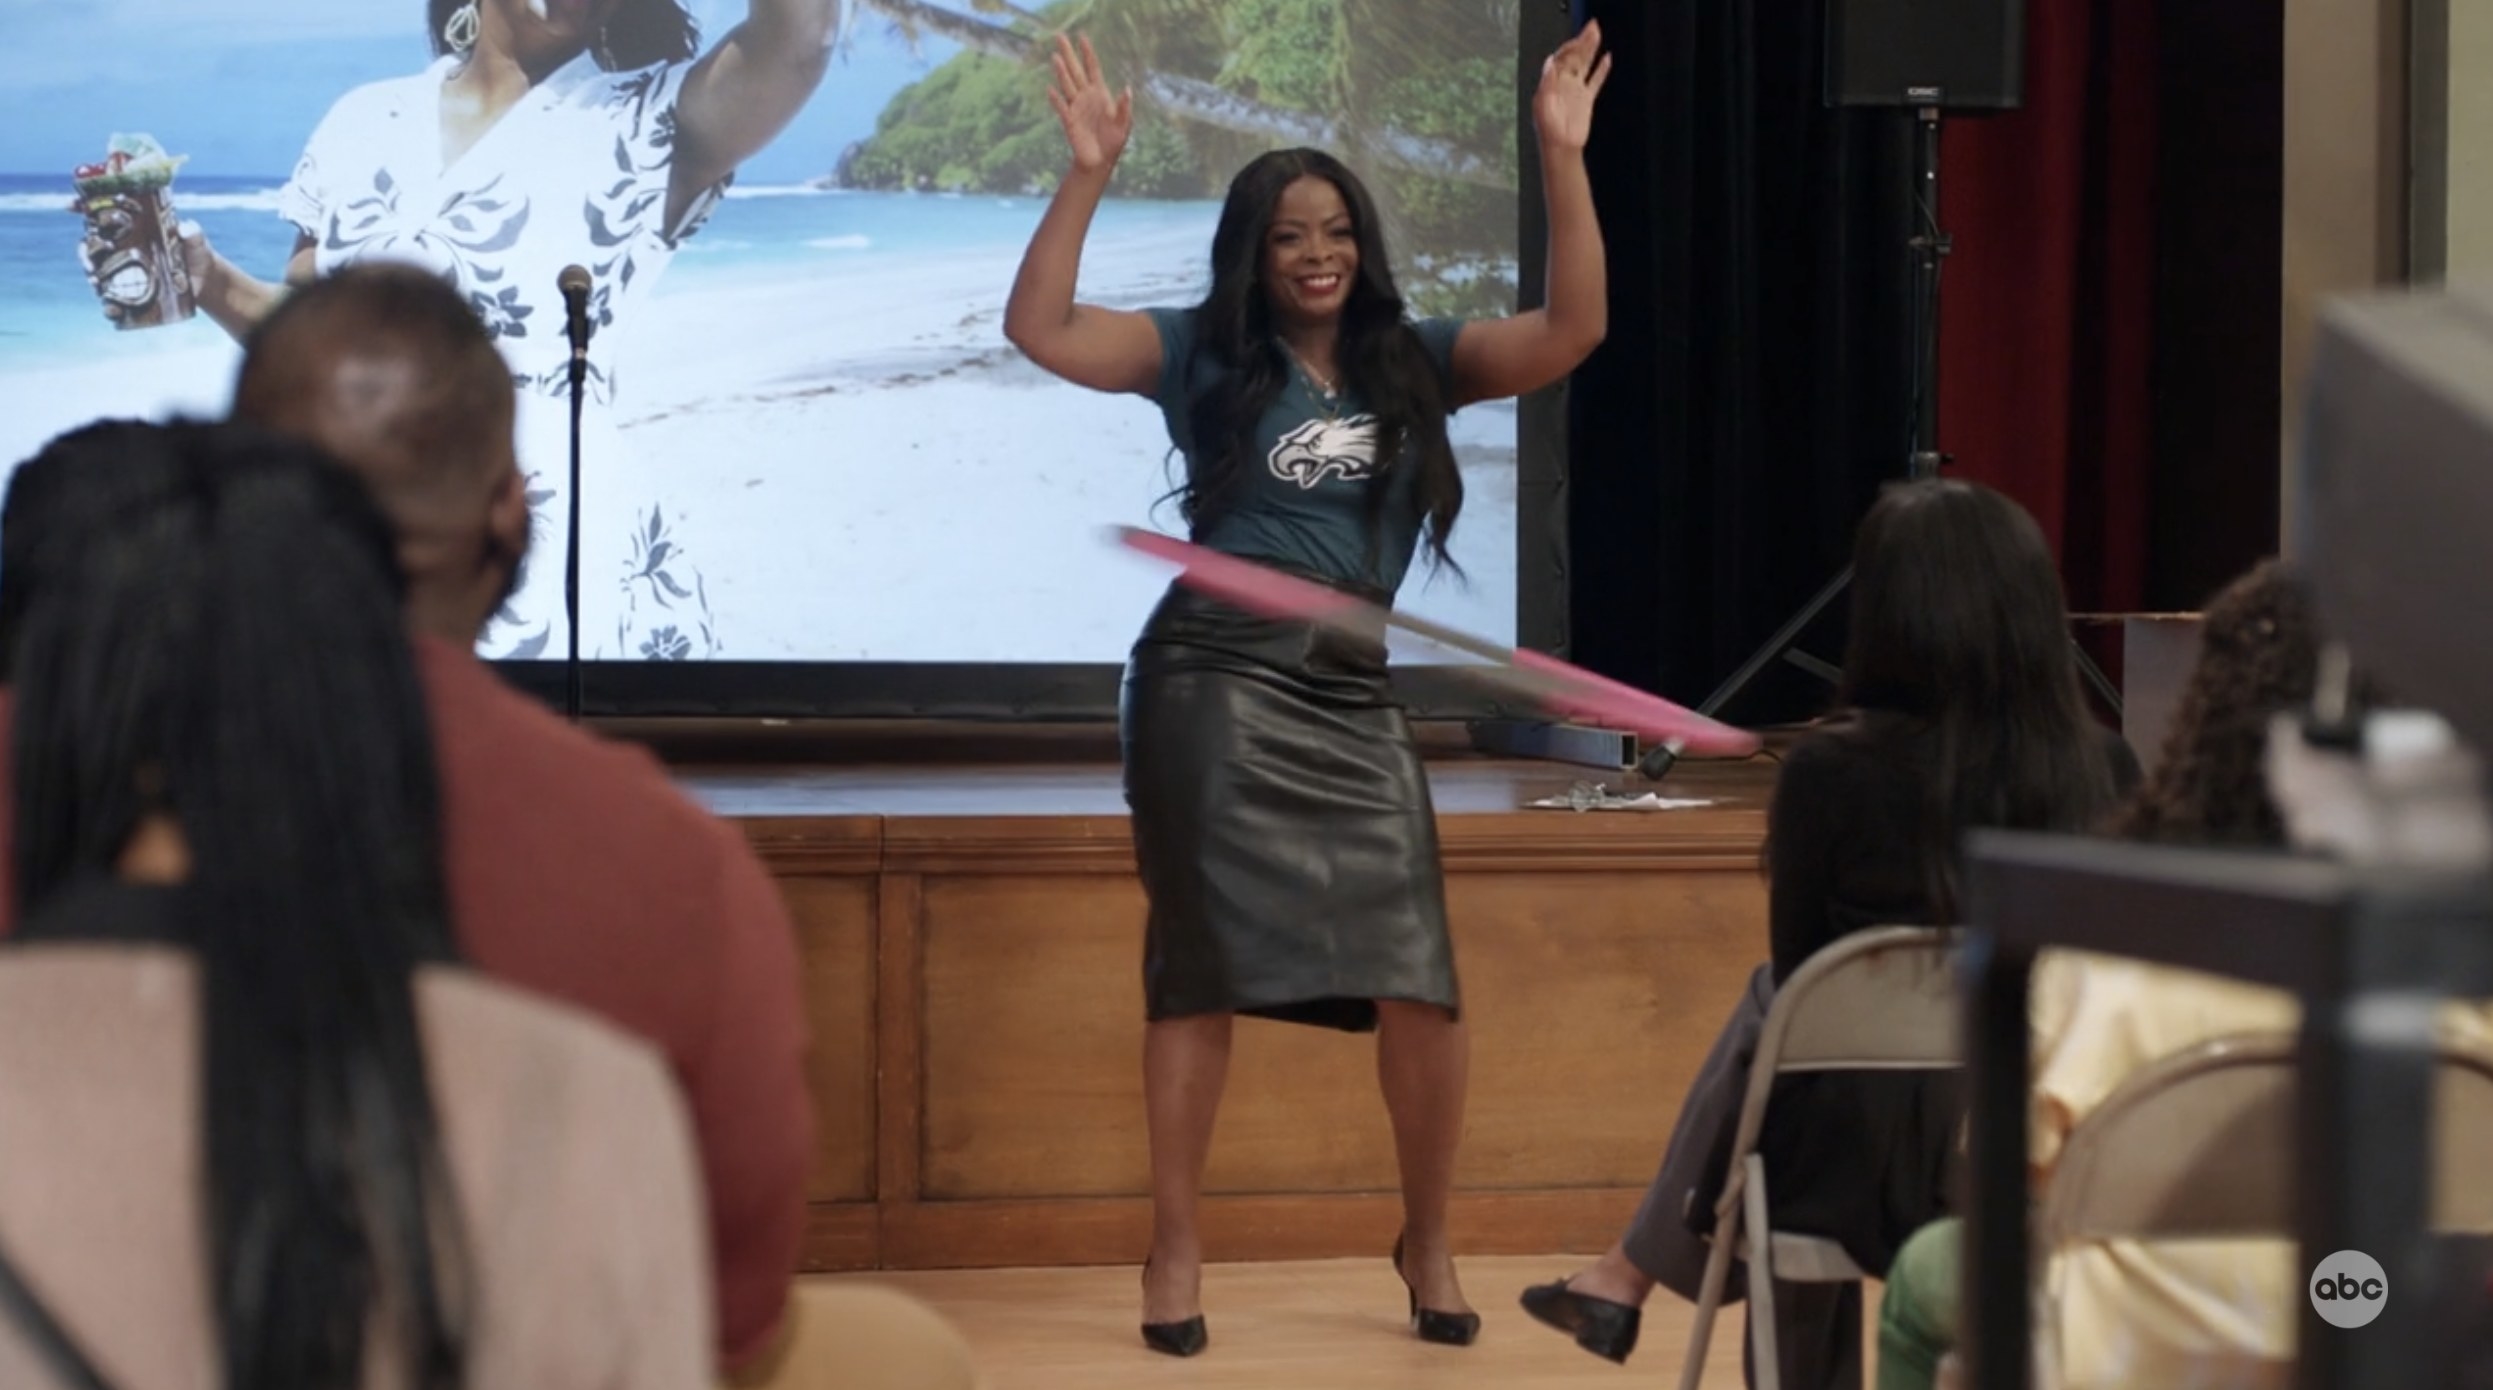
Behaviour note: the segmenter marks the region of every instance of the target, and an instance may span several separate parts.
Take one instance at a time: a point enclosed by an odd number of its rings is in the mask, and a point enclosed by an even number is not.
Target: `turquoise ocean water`
[[[737,190],[676,259],[658,293],[784,279],[792,273],[877,273],[918,258],[972,251],[1017,255],[1045,207],[1040,198],[987,195],[920,195],[765,187]],[[221,335],[205,318],[160,329],[119,333],[103,316],[75,256],[79,232],[67,177],[0,174],[0,384],[12,369],[196,347]],[[253,274],[274,279],[292,251],[297,232],[275,212],[281,178],[200,178],[177,181],[174,192],[177,214],[200,225],[219,252]],[[1199,226],[1208,234],[1214,208],[1200,203],[1114,202],[1103,208],[1096,228],[1102,236]]]

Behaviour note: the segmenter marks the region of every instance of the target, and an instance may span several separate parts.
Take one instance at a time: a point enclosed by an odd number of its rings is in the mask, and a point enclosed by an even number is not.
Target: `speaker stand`
[[[1940,135],[1943,112],[1938,106],[1922,106],[1915,115],[1915,228],[1907,244],[1913,255],[1913,377],[1910,404],[1913,431],[1904,478],[1919,482],[1936,477],[1947,461],[1938,444],[1939,302],[1944,259],[1953,251],[1953,238],[1939,226]],[[1778,659],[1796,666],[1832,685],[1840,682],[1840,669],[1800,649],[1799,642],[1809,628],[1850,586],[1854,572],[1848,564],[1780,628],[1698,706],[1698,712],[1712,718],[1746,691]],[[2118,691],[2071,634],[2071,646],[2080,675],[2117,716],[2122,708]],[[1648,749],[1637,768],[1645,778],[1659,781],[1680,759],[1677,749],[1667,744]]]

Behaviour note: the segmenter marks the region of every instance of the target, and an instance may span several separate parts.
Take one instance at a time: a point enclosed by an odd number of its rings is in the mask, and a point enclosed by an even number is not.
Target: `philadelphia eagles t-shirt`
[[[1346,392],[1330,414],[1301,371],[1292,367],[1283,389],[1255,426],[1254,445],[1234,494],[1194,539],[1227,554],[1294,565],[1332,579],[1397,590],[1413,558],[1423,519],[1417,498],[1415,449],[1406,442],[1402,465],[1391,470],[1381,536],[1372,557],[1368,494],[1382,471],[1375,457],[1377,422],[1356,394]],[[1164,362],[1154,395],[1191,478],[1196,470],[1189,405],[1225,369],[1208,354],[1195,356],[1195,309],[1147,309],[1160,335]],[[1464,321],[1428,318],[1414,323],[1449,400],[1452,396],[1452,352]]]

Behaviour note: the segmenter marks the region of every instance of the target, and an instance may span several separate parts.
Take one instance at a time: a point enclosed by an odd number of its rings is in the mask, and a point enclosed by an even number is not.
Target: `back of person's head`
[[[2283,845],[2286,829],[2268,790],[2265,767],[2270,722],[2276,714],[2308,704],[2317,685],[2322,636],[2311,595],[2281,564],[2265,561],[2233,582],[2208,605],[2202,621],[2201,650],[2154,769],[2111,821],[2114,832],[2129,838],[2263,846]]]
[[[307,439],[358,471],[398,530],[400,562],[410,576],[415,619],[422,629],[470,642],[516,584],[529,536],[527,503],[512,443],[516,400],[508,366],[461,292],[438,276],[414,265],[375,263],[348,268],[291,292],[250,334],[232,405],[235,420]]]
[[[1896,485],[1884,493],[1860,529],[1856,547],[1850,637],[1839,700],[1867,723],[1894,721],[1932,736],[1933,761],[1924,850],[1937,911],[1954,911],[1957,844],[1966,830],[1982,827],[2069,829],[2094,823],[2112,796],[2110,768],[2080,687],[2061,586],[2052,553],[2032,517],[1999,492],[1951,479]]]
[[[18,919],[31,925],[75,887],[118,876],[141,833],[171,827],[180,840],[179,929],[199,963],[209,1284],[226,1385],[340,1388],[362,1384],[367,1332],[383,1314],[407,1360],[403,1383],[426,1390],[457,1385],[463,1360],[464,1263],[417,1035],[411,976],[418,964],[452,957],[431,749],[388,524],[353,475],[307,446],[231,426],[119,426],[50,448],[18,472],[1,513],[13,676],[14,850]]]
[[[168,471],[114,466],[117,459],[156,448],[164,427],[133,420],[102,420],[58,436],[11,476],[4,506],[0,506],[0,683],[8,680],[28,595],[38,589],[41,572],[64,559],[65,540],[79,533],[73,518],[92,512],[140,504],[175,483]]]

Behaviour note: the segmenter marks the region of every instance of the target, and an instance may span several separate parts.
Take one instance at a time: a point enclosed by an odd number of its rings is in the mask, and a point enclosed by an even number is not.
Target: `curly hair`
[[[2153,772],[2111,819],[2110,832],[2128,839],[2258,846],[2283,845],[2285,827],[2265,785],[2264,760],[2272,716],[2310,701],[2315,688],[2322,636],[2311,596],[2277,561],[2269,559],[2234,581],[2207,606],[2201,652]]]

